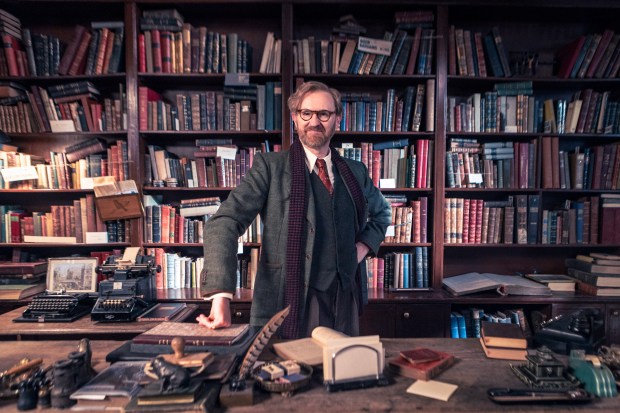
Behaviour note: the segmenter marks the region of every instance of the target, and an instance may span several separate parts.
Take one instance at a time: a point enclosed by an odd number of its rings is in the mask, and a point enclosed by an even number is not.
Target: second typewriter
[[[142,255],[137,255],[133,261],[126,261],[117,256],[110,256],[100,268],[101,272],[108,278],[99,284],[99,296],[91,312],[91,320],[101,322],[116,322],[133,321],[151,307],[154,302],[154,274],[160,271],[154,263],[154,257]]]

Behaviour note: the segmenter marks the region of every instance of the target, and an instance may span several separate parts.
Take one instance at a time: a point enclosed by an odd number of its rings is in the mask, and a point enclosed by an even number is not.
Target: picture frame
[[[96,257],[70,257],[66,258],[48,258],[47,289],[51,291],[59,291],[64,289],[66,293],[96,293],[98,277],[97,270],[98,262]]]

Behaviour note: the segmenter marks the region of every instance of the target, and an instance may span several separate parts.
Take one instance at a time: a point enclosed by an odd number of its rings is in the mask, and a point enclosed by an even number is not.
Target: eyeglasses
[[[316,114],[317,118],[322,122],[327,122],[335,112],[324,110],[314,111],[306,109],[297,110],[298,115],[300,116],[302,120],[306,121],[310,121],[313,115]]]

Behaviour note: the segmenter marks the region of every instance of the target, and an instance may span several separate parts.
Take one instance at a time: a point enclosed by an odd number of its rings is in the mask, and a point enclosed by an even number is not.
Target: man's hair
[[[295,113],[300,107],[301,103],[306,96],[311,93],[320,91],[325,92],[331,95],[334,101],[336,115],[340,116],[343,110],[340,92],[333,88],[329,87],[323,83],[315,81],[309,81],[300,85],[295,92],[288,99],[288,106],[291,113]]]

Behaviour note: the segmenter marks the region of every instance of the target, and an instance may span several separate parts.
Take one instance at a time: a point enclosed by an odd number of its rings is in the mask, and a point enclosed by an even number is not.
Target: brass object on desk
[[[191,377],[195,377],[204,371],[209,364],[214,360],[214,356],[212,352],[189,353],[185,353],[185,340],[181,337],[176,337],[171,341],[171,346],[174,352],[173,354],[161,354],[152,360],[146,363],[145,368],[145,373],[150,377],[156,379],[160,378],[154,373],[153,364],[157,358],[160,358],[168,363],[180,366],[184,368],[188,369]]]
[[[37,371],[43,362],[42,358],[31,359],[27,358],[23,358],[13,366],[0,373],[0,399],[15,397],[18,395],[18,387],[19,383],[25,380],[36,371]]]

